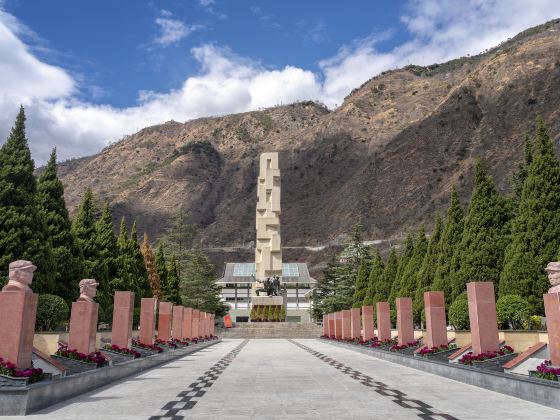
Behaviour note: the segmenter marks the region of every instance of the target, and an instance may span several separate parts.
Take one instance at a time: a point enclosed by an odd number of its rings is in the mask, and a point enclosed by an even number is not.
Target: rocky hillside
[[[558,20],[526,31],[484,54],[426,67],[410,66],[374,77],[351,93],[340,107],[332,111],[311,102],[300,103],[223,117],[197,119],[185,123],[171,122],[147,128],[105,149],[97,155],[65,163],[60,168],[70,209],[74,211],[85,189],[89,186],[101,200],[110,200],[116,220],[123,215],[138,221],[140,232],[147,230],[156,239],[164,230],[171,214],[183,205],[192,212],[193,220],[204,228],[197,239],[206,246],[232,246],[252,241],[254,237],[254,212],[259,153],[278,150],[282,175],[282,224],[284,245],[297,246],[329,243],[347,233],[358,220],[364,224],[367,238],[388,238],[425,222],[429,227],[435,213],[446,211],[451,185],[457,184],[465,202],[470,194],[473,164],[479,158],[494,177],[500,189],[507,192],[512,173],[521,159],[525,134],[533,132],[537,115],[544,118],[554,139],[558,140],[560,131],[560,24]]]

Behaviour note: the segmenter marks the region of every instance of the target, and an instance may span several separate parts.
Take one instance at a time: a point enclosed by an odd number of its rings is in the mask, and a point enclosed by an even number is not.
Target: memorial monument
[[[281,185],[279,163],[279,156],[277,152],[261,153],[256,191],[256,237],[253,263],[227,263],[224,275],[218,282],[222,289],[221,298],[232,306],[230,311],[237,321],[246,321],[253,319],[279,321],[280,314],[291,315],[292,320],[309,320],[310,296],[316,282],[310,275],[306,263],[284,263],[282,254],[280,220],[281,210]]]
[[[88,354],[95,350],[99,304],[92,299],[96,296],[96,291],[98,284],[95,279],[84,279],[79,282],[80,295],[76,302],[72,303],[69,331],[68,345],[70,349],[75,349],[81,353]]]

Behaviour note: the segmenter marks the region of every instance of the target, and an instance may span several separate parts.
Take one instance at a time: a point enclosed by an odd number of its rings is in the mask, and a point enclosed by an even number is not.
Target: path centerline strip
[[[416,410],[418,417],[425,419],[434,419],[441,418],[451,420],[459,420],[455,417],[438,411],[434,411],[433,407],[422,401],[414,399],[410,399],[406,394],[399,390],[390,387],[382,382],[376,381],[370,376],[364,374],[344,364],[313,349],[290,339],[288,341],[306,351],[321,360],[329,364],[363,385],[372,388],[380,395],[390,398],[393,402],[406,409]]]
[[[230,364],[249,341],[248,339],[242,342],[225,356],[217,362],[208,370],[194,382],[189,385],[186,390],[180,392],[177,396],[175,400],[170,401],[163,406],[161,410],[164,411],[162,414],[149,417],[149,420],[171,419],[176,420],[185,419],[181,412],[191,410],[206,392]]]

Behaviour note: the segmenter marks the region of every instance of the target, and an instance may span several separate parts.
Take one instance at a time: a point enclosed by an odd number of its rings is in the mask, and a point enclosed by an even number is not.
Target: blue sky
[[[502,41],[524,29],[560,16],[560,3],[556,0],[450,0],[362,1],[303,0],[261,1],[237,0],[114,0],[78,1],[56,0],[0,0],[0,65],[3,75],[0,79],[0,143],[8,134],[20,102],[28,112],[28,132],[33,154],[38,163],[44,162],[51,148],[56,145],[61,159],[96,153],[104,146],[144,127],[171,119],[182,121],[203,116],[240,112],[306,99],[319,100],[334,109],[351,90],[382,71],[411,63],[427,65],[467,54],[475,54]]]

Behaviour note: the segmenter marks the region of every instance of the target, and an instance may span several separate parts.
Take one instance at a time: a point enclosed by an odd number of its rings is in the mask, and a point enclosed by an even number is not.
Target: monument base
[[[35,327],[35,321],[38,299],[38,294],[15,291],[5,291],[0,293],[0,356],[5,360],[16,364],[19,369],[31,368],[34,331]]]
[[[265,306],[278,305],[282,306],[283,304],[283,297],[281,296],[255,296],[251,297],[251,305],[254,306]]]
[[[70,323],[69,332],[68,347],[82,353],[87,354],[95,351],[96,336],[97,330],[98,312],[99,304],[94,302],[80,301],[72,303]]]

